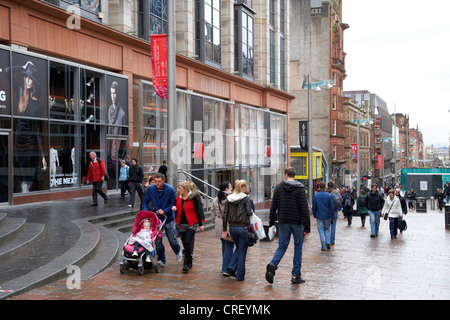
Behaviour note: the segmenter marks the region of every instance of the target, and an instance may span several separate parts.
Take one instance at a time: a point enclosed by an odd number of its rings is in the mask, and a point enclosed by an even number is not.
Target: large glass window
[[[104,74],[86,69],[81,69],[80,74],[81,72],[80,96],[81,120],[87,123],[105,123],[106,116],[105,105],[105,93]]]
[[[196,41],[196,53],[200,61],[208,62],[212,62],[213,64],[220,65],[221,61],[221,0],[196,0],[195,5],[195,25],[196,29],[195,33]]]
[[[73,120],[78,119],[78,102],[75,96],[75,86],[78,82],[77,75],[78,77],[77,68],[65,64],[54,62],[50,62],[50,84],[49,99],[50,119],[56,119]]]
[[[249,9],[242,5],[235,5],[235,71],[237,71],[239,75],[254,78],[254,24],[253,13]]]
[[[79,138],[78,125],[59,122],[51,122],[50,125],[49,161],[50,186],[51,189],[56,189],[79,186],[79,167],[78,169],[80,152],[79,148],[80,144]]]
[[[137,18],[138,36],[144,40],[149,41],[149,36],[156,34],[167,34],[167,0],[138,0],[137,5]]]

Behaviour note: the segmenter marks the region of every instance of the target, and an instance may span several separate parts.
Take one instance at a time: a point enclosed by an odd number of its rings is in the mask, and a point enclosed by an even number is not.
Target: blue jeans
[[[230,263],[227,267],[236,272],[236,280],[240,281],[244,280],[245,276],[245,264],[248,245],[247,247],[247,227],[231,227],[230,225],[229,231],[234,243],[236,247],[232,255]]]
[[[336,228],[338,217],[338,212],[339,211],[335,210],[333,219],[334,221],[332,225],[331,223],[330,238],[330,244],[335,244],[335,240]]]
[[[294,276],[301,273],[302,257],[302,249],[304,238],[304,228],[302,225],[288,224],[279,224],[279,245],[272,259],[271,263],[277,267],[284,255],[289,245],[290,241],[291,233],[294,238],[294,253],[292,275]]]
[[[328,244],[329,246],[330,242],[330,219],[316,219],[317,223],[318,231],[321,243],[321,249],[326,249],[326,245]]]
[[[393,236],[397,236],[398,222],[399,218],[389,218],[390,235]]]
[[[229,267],[233,253],[234,246],[234,242],[229,241],[222,239],[221,238],[222,246],[222,267],[221,272],[224,273],[228,273],[227,268]]]
[[[177,240],[174,235],[174,227],[175,221],[171,221],[173,222],[167,223],[164,225],[165,233],[169,242],[170,245],[174,253],[177,254],[180,252],[180,247]],[[156,249],[158,256],[158,260],[163,261],[165,264],[166,260],[165,253],[165,248],[163,244],[162,237],[156,242]]]
[[[380,211],[372,211],[368,210],[369,215],[370,219],[371,235],[373,235],[377,236],[378,234],[380,222],[380,215],[381,215]]]

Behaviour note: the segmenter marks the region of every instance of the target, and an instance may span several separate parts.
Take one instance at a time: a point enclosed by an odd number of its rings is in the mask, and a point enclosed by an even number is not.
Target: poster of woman
[[[47,172],[47,164],[45,151],[44,138],[48,135],[44,133],[44,128],[47,128],[47,121],[40,120],[36,118],[48,118],[48,109],[47,60],[16,53],[12,53],[12,57],[11,66],[13,95],[12,100],[13,115],[15,116],[14,126],[15,168],[15,175],[16,179],[14,187],[14,192],[22,192],[22,193],[44,189],[48,189],[48,177],[43,177]]]

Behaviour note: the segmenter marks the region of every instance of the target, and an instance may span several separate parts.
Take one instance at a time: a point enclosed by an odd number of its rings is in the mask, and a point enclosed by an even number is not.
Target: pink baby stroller
[[[139,275],[143,275],[145,270],[151,270],[153,267],[158,274],[161,269],[161,264],[156,259],[156,252],[155,245],[156,241],[160,239],[162,235],[162,228],[165,222],[161,222],[155,213],[150,211],[140,211],[135,218],[132,234],[125,243],[122,250],[122,256],[120,262],[120,273],[122,274],[130,268],[138,270]],[[133,256],[134,249],[134,245],[128,243],[133,236],[136,236],[143,227],[143,223],[145,220],[149,220],[151,224],[152,237],[151,242],[153,249],[149,254],[151,262],[147,262],[145,258],[145,248],[140,245],[137,257]]]

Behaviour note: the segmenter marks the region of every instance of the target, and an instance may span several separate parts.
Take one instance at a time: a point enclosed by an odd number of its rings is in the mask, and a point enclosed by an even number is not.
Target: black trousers
[[[189,228],[186,231],[182,232],[180,231],[181,238],[184,249],[185,260],[185,264],[192,265],[192,255],[194,247],[195,237],[196,230]]]
[[[94,204],[98,204],[97,195],[98,194],[105,200],[107,199],[107,195],[103,192],[102,187],[103,181],[98,181],[100,182],[93,182],[92,196],[93,202]]]

